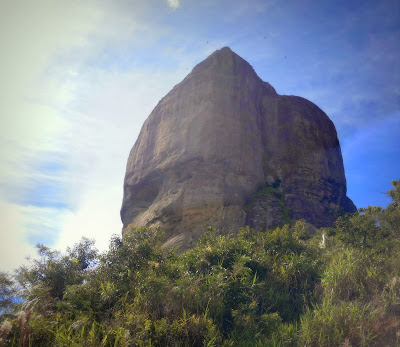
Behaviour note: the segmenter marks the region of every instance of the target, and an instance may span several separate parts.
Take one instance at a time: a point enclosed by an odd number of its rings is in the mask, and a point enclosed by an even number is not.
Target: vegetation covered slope
[[[309,234],[306,223],[302,222],[263,232],[244,228],[237,234],[220,235],[210,227],[194,250],[179,255],[172,249],[160,247],[163,241],[161,231],[145,228],[134,228],[122,239],[117,236],[113,237],[108,251],[100,255],[93,247],[93,241],[84,239],[64,255],[41,245],[36,246],[41,259],[32,261],[30,266],[20,268],[14,277],[2,273],[0,277],[0,346],[342,346],[379,346],[399,344],[400,334],[400,181],[393,181],[394,189],[388,192],[393,201],[387,208],[369,207],[351,215],[346,215],[337,219],[336,228],[321,228],[313,235]]]

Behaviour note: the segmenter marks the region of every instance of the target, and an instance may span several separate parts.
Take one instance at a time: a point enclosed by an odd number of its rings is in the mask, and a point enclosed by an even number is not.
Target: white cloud
[[[1,124],[0,131],[0,195],[0,236],[3,240],[0,250],[1,270],[15,268],[22,264],[26,256],[35,254],[33,247],[34,241],[58,239],[56,246],[65,249],[66,243],[70,245],[72,230],[79,230],[84,236],[89,231],[83,227],[92,224],[101,235],[104,229],[112,230],[109,235],[120,232],[119,209],[122,199],[122,184],[126,158],[135,135],[124,146],[125,153],[121,153],[121,139],[129,135],[129,127],[125,127],[124,115],[117,109],[125,104],[115,97],[113,101],[104,97],[113,92],[113,86],[100,83],[96,78],[112,79],[113,72],[103,73],[87,64],[108,47],[130,39],[139,27],[144,30],[137,19],[145,8],[140,2],[130,3],[134,5],[133,11],[125,11],[121,4],[112,5],[95,1],[82,2],[74,1],[66,3],[44,0],[39,3],[28,1],[3,1],[0,5],[0,31],[2,64],[0,64],[0,92],[2,96],[0,103]],[[72,209],[31,206],[24,199],[40,182],[50,182],[61,187],[60,192],[66,192],[62,202]],[[43,172],[37,163],[58,160],[62,158],[63,172]],[[113,214],[114,228],[104,218],[108,211]],[[120,196],[116,196],[109,187],[118,184]],[[124,92],[126,85],[120,91],[129,103],[129,92]],[[112,103],[104,110],[101,106],[105,100]],[[102,99],[98,100],[91,90],[95,90]],[[124,136],[118,130],[123,128]],[[130,104],[128,109],[136,109]],[[86,198],[95,196],[94,200]],[[141,81],[133,80],[133,84]],[[147,98],[139,96],[143,101]]]
[[[119,215],[119,210],[122,199],[122,185],[118,184],[110,184],[99,189],[92,189],[86,192],[85,196],[82,201],[78,210],[74,212],[70,211],[65,214],[63,218],[62,229],[57,242],[53,247],[57,249],[64,250],[68,247],[72,247],[76,243],[84,236],[96,240],[95,246],[102,251],[108,249],[110,238],[112,234],[120,234],[122,227]]]
[[[167,0],[168,2],[168,6],[171,8],[175,9],[179,7],[180,7],[180,3],[179,0]]]
[[[27,240],[21,232],[24,228],[23,223],[23,214],[20,206],[6,202],[7,201],[0,200],[0,216],[2,232],[1,230],[0,255],[0,271],[12,271],[18,266],[26,263],[26,257],[33,256],[35,255],[32,245],[29,244]]]
[[[43,0],[40,6],[29,1],[15,2],[3,2],[0,6],[0,32],[2,43],[2,55],[0,91],[4,97],[0,102],[1,125],[0,130],[0,187],[3,200],[0,204],[0,237],[4,238],[0,251],[1,269],[13,269],[24,263],[24,257],[36,255],[32,245],[44,239],[54,243],[48,245],[62,250],[78,241],[83,236],[94,238],[98,247],[103,250],[107,247],[110,236],[121,231],[119,212],[122,200],[122,189],[127,157],[144,121],[161,98],[184,77],[185,70],[161,70],[152,66],[142,66],[139,55],[132,54],[142,45],[156,40],[167,32],[156,27],[150,29],[141,16],[146,10],[146,1],[123,1],[115,3],[81,2],[63,3]],[[60,185],[66,208],[56,208],[25,205],[24,196],[42,181]],[[36,165],[43,161],[59,161],[63,168],[61,172],[44,172]],[[176,0],[171,6],[180,6]],[[43,231],[37,234],[41,224]]]

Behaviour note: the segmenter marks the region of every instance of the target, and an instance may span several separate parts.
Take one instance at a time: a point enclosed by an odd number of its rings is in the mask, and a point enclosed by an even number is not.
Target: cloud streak
[[[180,7],[180,1],[178,0],[167,0],[168,6],[171,8],[176,9]]]
[[[62,249],[78,241],[81,236],[95,237],[98,247],[106,249],[110,235],[121,231],[119,210],[122,199],[122,186],[127,157],[144,120],[161,97],[168,92],[170,86],[180,82],[176,71],[154,68],[136,47],[149,44],[165,33],[161,30],[151,29],[145,23],[147,6],[138,2],[119,2],[112,5],[89,1],[82,7],[73,5],[65,7],[62,3],[45,2],[43,11],[27,1],[23,12],[13,3],[2,4],[2,25],[8,28],[0,34],[5,38],[8,60],[0,67],[6,78],[0,86],[0,91],[6,96],[0,104],[2,123],[0,130],[0,152],[2,164],[0,171],[0,203],[3,208],[0,221],[3,239],[0,263],[0,270],[9,270],[22,263],[25,256],[34,254],[32,246],[39,242]],[[14,46],[14,40],[23,43],[23,47]],[[24,37],[28,32],[30,36],[28,41]]]
[[[0,151],[1,165],[0,174],[1,236],[3,240],[1,247],[0,270],[9,270],[22,263],[25,256],[34,254],[32,246],[39,242],[66,247],[57,243],[65,227],[65,220],[79,208],[88,185],[92,158],[96,156],[82,140],[88,137],[90,127],[86,126],[87,133],[75,130],[88,123],[86,114],[74,108],[74,104],[79,96],[81,84],[80,71],[89,57],[98,52],[103,44],[117,35],[117,19],[131,29],[126,31],[129,36],[134,30],[134,26],[128,15],[116,14],[89,1],[84,4],[43,1],[39,4],[28,1],[19,2],[5,1],[0,4],[0,34],[4,53],[0,70],[2,77],[0,84],[2,125],[0,129]],[[106,13],[115,24],[113,30],[107,30],[100,25]],[[79,151],[79,156],[73,157]]]

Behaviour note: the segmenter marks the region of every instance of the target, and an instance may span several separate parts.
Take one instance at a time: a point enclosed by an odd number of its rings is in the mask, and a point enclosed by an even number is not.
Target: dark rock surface
[[[206,226],[214,226],[222,232],[236,231],[247,223],[262,228],[281,223],[282,218],[273,214],[289,210],[292,218],[303,219],[317,227],[331,225],[341,211],[353,212],[357,209],[346,195],[346,183],[340,146],[334,125],[325,113],[311,102],[300,97],[278,95],[270,84],[261,80],[247,62],[226,47],[215,52],[195,67],[190,74],[161,100],[144,123],[138,138],[129,155],[124,185],[124,195],[121,213],[124,231],[132,223],[136,225],[161,226],[165,231],[168,245],[174,245],[185,251],[204,231]],[[278,199],[271,197],[261,197],[258,202],[253,201],[253,209],[245,208],[260,189],[278,181],[282,196]]]
[[[281,224],[283,220],[282,216],[283,210],[279,200],[273,197],[263,197],[258,199],[254,202],[252,207],[249,210],[247,214],[246,224],[252,226],[255,230],[259,230],[261,231]]]

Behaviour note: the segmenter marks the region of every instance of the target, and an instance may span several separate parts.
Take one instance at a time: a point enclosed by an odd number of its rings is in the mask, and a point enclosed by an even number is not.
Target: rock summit
[[[209,225],[223,232],[234,232],[246,225],[261,230],[284,223],[291,219],[303,219],[316,227],[331,226],[341,212],[356,212],[356,207],[346,195],[346,182],[340,146],[334,124],[322,110],[310,101],[297,96],[279,95],[269,83],[261,80],[250,65],[227,46],[216,51],[198,65],[160,101],[145,122],[128,158],[124,186],[124,194],[121,212],[124,233],[130,223],[136,226],[161,226],[167,237],[166,245],[176,246],[183,251],[190,248]]]

